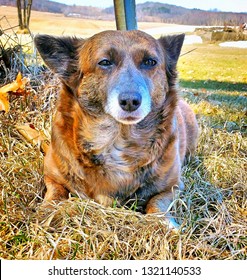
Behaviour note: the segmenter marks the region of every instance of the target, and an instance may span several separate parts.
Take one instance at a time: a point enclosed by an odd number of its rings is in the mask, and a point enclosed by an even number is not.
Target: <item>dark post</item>
[[[137,29],[136,11],[136,7],[135,0],[124,0],[125,17],[126,25],[126,29],[129,30],[133,30]]]
[[[135,0],[114,0],[114,6],[116,21],[116,25],[118,30],[132,30],[137,29],[136,11],[136,7]]]

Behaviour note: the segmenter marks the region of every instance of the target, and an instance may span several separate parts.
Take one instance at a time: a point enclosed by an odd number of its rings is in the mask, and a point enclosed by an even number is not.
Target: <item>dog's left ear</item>
[[[168,66],[172,71],[175,68],[180,54],[183,43],[184,42],[185,34],[179,34],[181,35],[163,36],[158,40],[162,46],[165,50],[166,55],[168,60]]]

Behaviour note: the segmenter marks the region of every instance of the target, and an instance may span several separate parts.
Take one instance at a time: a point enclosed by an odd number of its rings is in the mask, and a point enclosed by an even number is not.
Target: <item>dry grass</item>
[[[196,79],[189,84],[189,88],[183,89],[182,94],[189,102],[197,113],[201,129],[200,139],[197,154],[183,169],[183,176],[186,188],[183,193],[178,194],[173,206],[173,213],[181,224],[181,229],[177,232],[170,231],[163,222],[163,217],[152,215],[142,215],[126,209],[105,208],[91,201],[83,201],[73,196],[67,201],[55,206],[52,211],[39,208],[45,189],[42,176],[43,155],[39,148],[31,145],[18,133],[15,126],[27,123],[45,131],[49,135],[55,100],[58,89],[56,77],[47,72],[41,72],[34,77],[30,74],[30,95],[26,97],[11,97],[11,109],[9,113],[0,115],[0,217],[0,258],[9,259],[170,259],[246,259],[247,253],[247,155],[246,126],[247,91],[242,89],[242,84],[233,91],[208,88],[197,86]],[[183,75],[183,63],[179,65],[182,80],[190,80]],[[195,71],[199,70],[191,63],[190,68]],[[209,81],[206,85],[213,85]]]

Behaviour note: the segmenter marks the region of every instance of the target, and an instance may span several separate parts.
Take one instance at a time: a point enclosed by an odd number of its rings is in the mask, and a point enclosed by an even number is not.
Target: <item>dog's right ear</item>
[[[77,62],[78,64],[77,51],[78,47],[82,45],[85,40],[72,37],[58,37],[47,35],[36,35],[34,39],[35,44],[42,58],[47,65],[53,72],[57,73],[62,80],[69,85],[69,79],[71,74],[75,73],[78,69]]]

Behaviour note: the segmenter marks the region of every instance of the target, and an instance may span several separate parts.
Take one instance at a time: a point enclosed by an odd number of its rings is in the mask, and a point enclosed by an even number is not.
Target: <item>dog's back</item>
[[[186,154],[187,155],[193,155],[196,149],[197,142],[198,136],[198,127],[195,115],[191,108],[190,107],[184,100],[180,99],[179,98],[178,104],[178,108],[177,112],[178,118],[178,122],[180,133],[180,139],[185,137],[184,141],[180,141],[180,144],[184,142],[184,146],[185,146],[181,154],[181,159],[183,160]],[[183,133],[182,130],[183,126],[185,131]]]
[[[40,36],[36,37],[36,44],[44,60],[52,70],[59,74],[63,85],[57,106],[57,111],[53,124],[51,145],[45,160],[45,181],[47,188],[46,201],[66,198],[69,191],[84,197],[90,197],[103,204],[110,205],[115,199],[121,204],[132,203],[134,199],[141,210],[148,213],[167,211],[173,197],[173,186],[183,187],[180,177],[182,163],[186,153],[194,151],[196,146],[198,130],[194,114],[186,103],[178,98],[176,87],[176,65],[184,37],[183,35],[163,37],[159,41],[140,31],[106,31],[98,34],[87,40]]]

